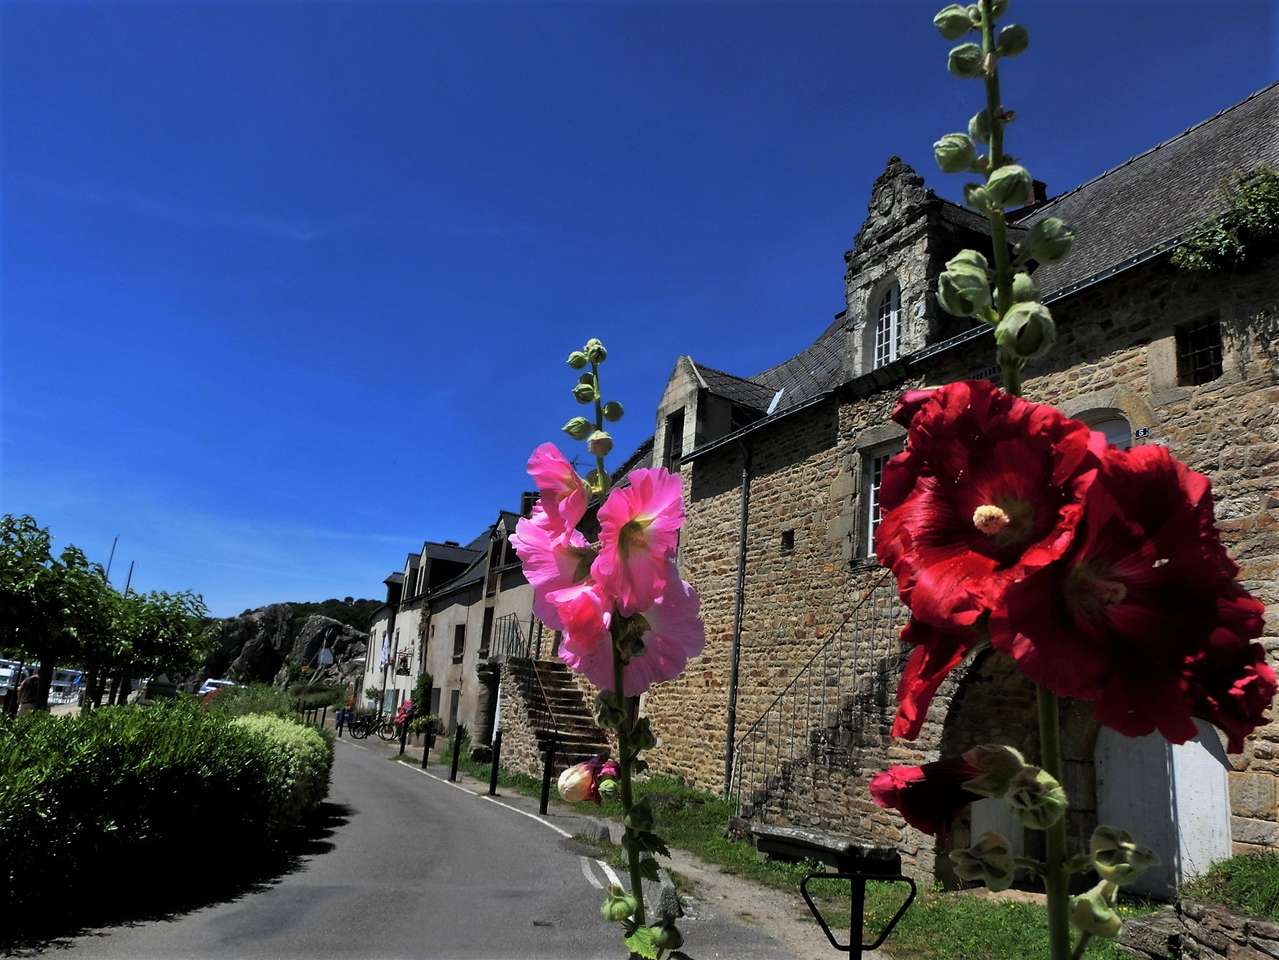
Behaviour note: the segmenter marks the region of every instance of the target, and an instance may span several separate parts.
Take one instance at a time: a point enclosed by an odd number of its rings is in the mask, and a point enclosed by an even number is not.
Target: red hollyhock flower
[[[893,419],[909,428],[906,449],[886,465],[879,497],[884,512],[877,536],[877,557],[896,574],[900,596],[917,619],[939,626],[971,626],[986,612],[1002,604],[1005,588],[1059,559],[1070,547],[1082,512],[1081,501],[1096,476],[1097,458],[1089,448],[1089,428],[1049,406],[1034,404],[1003,392],[986,381],[970,381],[905,394],[894,412]]]
[[[1276,679],[1259,645],[1248,642],[1262,634],[1264,608],[1233,580],[1238,570],[1217,538],[1208,479],[1181,464],[1160,446],[1144,446],[1129,451],[1107,448],[1101,449],[1102,471],[1086,497],[1086,515],[1072,550],[1057,564],[1007,589],[1005,604],[993,610],[989,623],[992,645],[1011,654],[1029,678],[1064,696],[1095,701],[1099,721],[1129,736],[1140,736],[1158,730],[1173,743],[1197,737],[1196,716],[1225,729],[1232,753],[1241,750],[1245,736],[1261,723],[1276,690]]]
[[[935,693],[947,676],[984,639],[977,629],[969,628],[940,628],[912,619],[902,631],[901,642],[913,648],[898,684],[898,709],[891,732],[892,736],[912,740],[917,738],[925,721],[928,707]]]
[[[963,785],[981,775],[981,771],[962,757],[941,760],[919,766],[894,766],[875,775],[870,782],[870,794],[875,803],[881,807],[897,810],[911,826],[935,836],[944,836],[955,818],[964,807],[981,798],[978,794],[966,790]]]

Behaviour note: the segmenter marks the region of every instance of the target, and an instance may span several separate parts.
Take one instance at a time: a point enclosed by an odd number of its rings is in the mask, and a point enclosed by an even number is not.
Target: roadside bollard
[[[502,732],[500,727],[494,736],[492,746],[492,760],[488,792],[488,795],[495,796],[497,791],[497,786],[502,736]]]
[[[426,770],[428,767],[429,752],[433,745],[435,737],[433,729],[425,734],[422,762],[422,769]]]
[[[407,720],[400,724],[399,749],[399,756],[403,756],[405,752],[406,743],[408,728],[408,723]]]
[[[461,747],[463,726],[459,723],[456,727],[451,762],[451,767],[449,776],[449,780],[456,782],[460,751]]]
[[[321,715],[320,724],[321,729],[324,727],[327,721],[327,704],[323,707],[323,711]]]
[[[553,734],[548,742],[545,754],[542,784],[539,806],[540,815],[546,815],[548,809],[550,789],[556,749],[556,739]]]
[[[336,735],[339,739],[342,737],[345,715],[345,709],[339,709],[335,711],[335,725]]]

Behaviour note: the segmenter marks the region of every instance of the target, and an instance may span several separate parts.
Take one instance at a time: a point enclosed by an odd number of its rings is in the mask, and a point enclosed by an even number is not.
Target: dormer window
[[[876,308],[873,347],[873,368],[876,369],[891,363],[897,359],[901,347],[900,298],[900,289],[895,281],[883,294]]]
[[[680,409],[666,416],[663,464],[670,472],[679,472],[683,451],[684,419],[684,408]]]

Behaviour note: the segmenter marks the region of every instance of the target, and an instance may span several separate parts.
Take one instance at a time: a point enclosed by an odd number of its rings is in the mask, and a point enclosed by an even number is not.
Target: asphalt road
[[[552,826],[387,758],[381,753],[343,740],[338,743],[330,800],[340,813],[323,843],[280,879],[234,898],[172,917],[92,930],[57,945],[58,956],[130,960],[204,958],[308,958],[497,958],[586,960],[624,957],[617,928],[600,920],[597,909],[610,878],[595,849],[560,835],[569,823]],[[726,918],[702,916],[681,921],[692,956],[700,960],[718,957],[745,960],[782,960],[791,954],[754,928]]]

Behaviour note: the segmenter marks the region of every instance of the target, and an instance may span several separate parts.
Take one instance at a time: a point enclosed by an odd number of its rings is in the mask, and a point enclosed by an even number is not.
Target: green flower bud
[[[1001,320],[996,329],[996,342],[1001,350],[1011,356],[1024,360],[1035,359],[1047,353],[1055,341],[1055,324],[1048,308],[1037,301],[1014,303]]]
[[[982,74],[983,64],[983,55],[980,47],[973,43],[964,43],[950,50],[948,61],[948,68],[951,73],[962,78],[976,78]]]
[[[1025,272],[1018,272],[1014,277],[1012,283],[1012,299],[1014,303],[1034,301],[1038,299],[1039,293],[1037,286],[1031,276]]]
[[[621,922],[631,917],[638,910],[638,901],[632,896],[625,893],[621,887],[612,885],[600,911],[605,920],[611,922]]]
[[[979,4],[974,3],[965,7],[965,11],[968,15],[973,28],[980,28],[982,20],[981,13],[981,9]]]
[[[609,801],[616,799],[619,795],[620,791],[620,783],[616,778],[606,777],[600,779],[597,784],[597,789],[602,800]]]
[[[1035,223],[1020,244],[1021,249],[1024,254],[1041,263],[1052,263],[1064,258],[1070,251],[1075,235],[1073,229],[1060,219],[1055,217],[1048,217]]]
[[[587,383],[580,383],[575,385],[572,392],[575,398],[579,403],[586,404],[593,402],[596,396],[594,385]]]
[[[1019,55],[1027,49],[1029,44],[1029,32],[1024,26],[1017,24],[1012,24],[1005,27],[1000,31],[996,50],[1003,57],[1013,57]]]
[[[983,834],[973,846],[967,849],[952,851],[949,855],[958,876],[968,882],[982,882],[992,891],[1006,890],[1011,885],[1015,877],[1015,866],[1008,839],[997,833],[988,832]]]
[[[594,364],[603,363],[607,356],[607,352],[601,342],[595,338],[589,339],[583,349],[586,356],[589,361]]]
[[[940,275],[938,283],[938,300],[942,308],[953,315],[970,317],[986,311],[990,304],[990,292],[988,268],[985,258],[977,251],[965,250],[947,262],[945,271]]]
[[[968,125],[968,132],[971,139],[977,142],[985,143],[989,142],[991,126],[989,110],[983,109],[971,118]]]
[[[572,351],[567,358],[567,364],[574,369],[582,369],[588,362],[586,355],[580,351]]]
[[[654,946],[661,950],[672,951],[677,950],[682,946],[684,941],[681,933],[673,923],[662,923],[654,925],[649,928],[652,933]]]
[[[960,173],[971,169],[976,159],[976,148],[967,135],[960,133],[946,134],[934,144],[934,155],[937,164],[942,171],[948,173]]]
[[[1013,748],[1003,745],[980,745],[962,754],[965,760],[982,772],[980,776],[963,784],[965,790],[987,797],[1002,797],[1007,791],[1012,779],[1023,770],[1025,765],[1023,755]]]
[[[654,824],[654,818],[652,810],[645,801],[640,801],[631,808],[624,818],[624,824],[629,828],[638,832],[650,831]]]
[[[1014,164],[1006,164],[993,171],[987,180],[986,189],[991,203],[999,208],[1019,207],[1033,202],[1034,197],[1033,180],[1030,174],[1024,167]]]
[[[597,697],[594,714],[597,724],[601,727],[607,729],[614,729],[620,726],[625,720],[625,711],[614,699],[610,693],[604,692]]]
[[[992,9],[992,16],[996,18],[1003,16],[1007,9],[1008,5],[1008,0],[993,0],[991,5]]]
[[[968,206],[984,212],[989,210],[991,206],[990,198],[984,185],[979,184],[971,183],[965,185],[964,190],[965,201]]]
[[[1088,891],[1070,899],[1069,910],[1071,924],[1081,931],[1103,938],[1113,938],[1119,934],[1123,922],[1114,908],[1117,888],[1113,883],[1104,880]]]
[[[583,417],[574,417],[565,423],[562,430],[575,440],[585,440],[592,430],[593,426],[590,422]]]
[[[1065,813],[1068,801],[1064,790],[1056,779],[1039,767],[1028,765],[1010,781],[1007,798],[1010,807],[1023,824],[1035,829],[1044,830],[1058,821]]]
[[[631,732],[630,739],[631,744],[638,749],[643,750],[651,749],[657,746],[657,738],[653,732],[649,718],[645,717],[638,720]]]
[[[1137,844],[1126,831],[1110,826],[1099,826],[1094,830],[1090,843],[1090,855],[1093,867],[1102,879],[1121,886],[1132,883],[1149,867],[1159,865],[1158,857],[1147,847]]]
[[[952,3],[945,7],[935,15],[933,22],[938,31],[944,39],[951,41],[956,40],[973,29],[973,23],[966,8],[960,4]]]
[[[624,411],[622,406],[619,402],[613,401],[608,401],[603,405],[602,410],[605,419],[615,422],[622,418]]]
[[[587,442],[587,449],[594,456],[600,457],[605,456],[612,450],[613,442],[611,435],[605,431],[597,430],[589,435]]]

